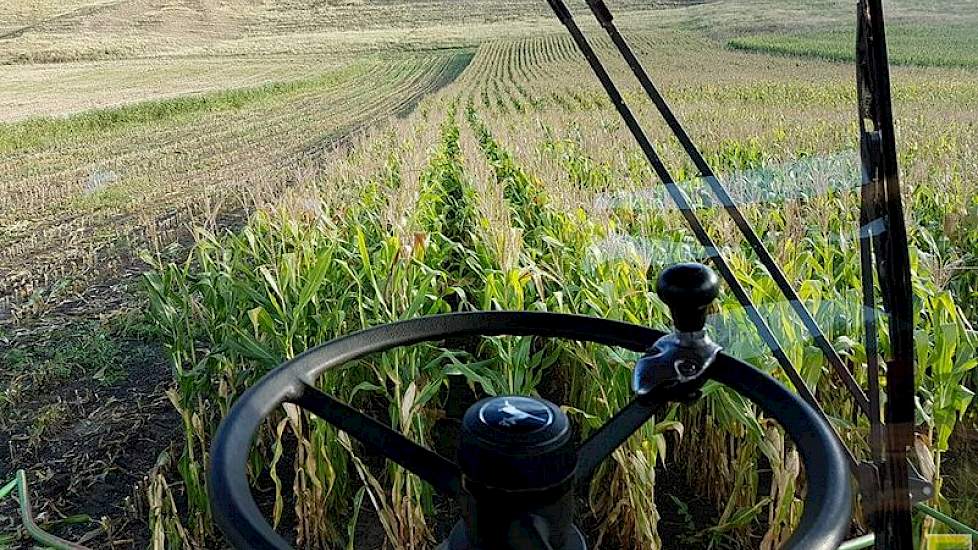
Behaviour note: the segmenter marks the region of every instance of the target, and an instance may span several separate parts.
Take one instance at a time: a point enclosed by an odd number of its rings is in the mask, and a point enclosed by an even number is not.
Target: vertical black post
[[[857,80],[859,88],[863,164],[871,191],[862,196],[872,198],[874,205],[867,205],[882,217],[867,222],[879,225],[881,233],[873,239],[880,285],[883,290],[883,304],[889,316],[890,351],[886,372],[885,445],[880,472],[880,512],[874,520],[878,547],[890,550],[910,550],[913,546],[908,456],[913,440],[915,408],[915,389],[912,288],[908,245],[899,178],[892,110],[889,71],[881,0],[858,0]]]

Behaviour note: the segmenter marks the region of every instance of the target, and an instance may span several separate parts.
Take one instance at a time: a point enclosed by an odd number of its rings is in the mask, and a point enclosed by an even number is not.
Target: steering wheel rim
[[[247,476],[247,462],[254,436],[264,418],[283,403],[294,403],[307,408],[318,405],[315,415],[322,417],[338,407],[356,413],[368,424],[375,421],[314,388],[317,378],[328,369],[341,366],[373,353],[423,342],[463,336],[529,335],[591,342],[643,352],[666,333],[634,324],[584,316],[558,313],[493,311],[455,313],[417,318],[365,329],[313,348],[269,372],[237,400],[221,424],[212,446],[208,485],[215,521],[235,548],[291,550],[291,545],[266,522],[253,498]],[[721,353],[703,376],[723,384],[759,406],[769,416],[777,420],[800,451],[808,482],[802,518],[784,548],[822,550],[836,549],[848,532],[852,502],[848,471],[841,445],[833,432],[808,404],[773,378],[743,362]],[[433,460],[436,466],[419,475],[442,493],[458,494],[460,475],[454,463],[402,437],[383,440],[385,445],[402,446],[409,453],[416,453],[418,461]]]

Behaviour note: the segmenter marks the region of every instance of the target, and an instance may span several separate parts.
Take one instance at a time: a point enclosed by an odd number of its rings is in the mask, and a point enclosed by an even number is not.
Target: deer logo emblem
[[[499,421],[500,426],[510,427],[520,423],[525,420],[530,419],[534,420],[542,424],[548,424],[548,419],[537,416],[527,412],[512,404],[509,399],[503,401],[503,405],[499,407],[498,411],[507,415],[507,417]]]

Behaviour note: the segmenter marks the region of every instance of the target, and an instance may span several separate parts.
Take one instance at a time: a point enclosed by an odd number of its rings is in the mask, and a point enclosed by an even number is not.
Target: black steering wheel
[[[670,334],[637,325],[584,316],[538,312],[468,312],[425,317],[370,328],[313,348],[270,372],[238,399],[220,426],[211,450],[209,486],[215,521],[236,549],[290,549],[290,545],[264,520],[251,493],[245,469],[255,433],[264,419],[283,403],[291,403],[309,411],[419,476],[441,493],[460,500],[464,516],[441,547],[450,550],[530,549],[585,550],[584,538],[573,522],[575,489],[584,486],[598,465],[668,402],[690,400],[707,379],[721,383],[758,405],[767,415],[777,420],[800,450],[807,478],[804,510],[799,525],[784,548],[815,550],[835,550],[849,530],[852,495],[842,448],[832,430],[809,405],[770,376],[719,351],[703,331],[707,306],[718,294],[714,272],[698,264],[685,264],[667,269],[659,280],[659,294],[672,310],[676,331]],[[597,343],[645,353],[633,372],[634,400],[579,446],[573,445],[569,420],[557,406],[543,399],[521,396],[497,396],[478,401],[464,415],[456,464],[317,389],[314,382],[324,372],[374,353],[427,341],[473,336],[530,335]]]

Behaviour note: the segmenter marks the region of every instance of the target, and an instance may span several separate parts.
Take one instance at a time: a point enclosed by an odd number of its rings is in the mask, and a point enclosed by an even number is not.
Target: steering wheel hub
[[[556,405],[544,399],[512,395],[502,395],[481,400],[471,406],[464,415],[458,451],[459,465],[467,486],[477,490],[516,491],[523,493],[530,491],[549,489],[566,481],[573,476],[577,461],[577,452],[571,440],[570,423],[565,413]]]
[[[500,395],[478,401],[469,408],[463,418],[458,450],[458,464],[462,475],[464,490],[461,496],[461,504],[468,521],[459,523],[444,547],[453,550],[512,548],[513,541],[538,541],[536,547],[549,547],[564,549],[583,549],[579,532],[573,525],[574,480],[578,464],[578,451],[572,440],[569,418],[557,405],[541,398],[513,395]]]

